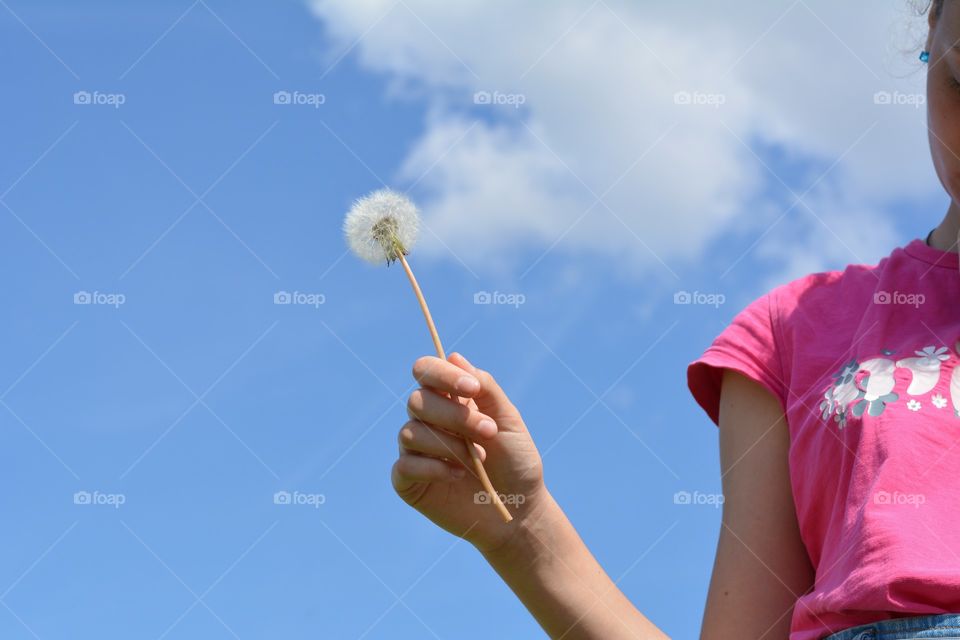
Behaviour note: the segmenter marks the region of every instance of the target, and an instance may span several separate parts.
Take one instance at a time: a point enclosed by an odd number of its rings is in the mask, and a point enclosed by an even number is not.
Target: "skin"
[[[669,637],[633,605],[597,562],[544,484],[542,460],[521,416],[490,373],[473,367],[461,354],[452,354],[447,362],[430,356],[418,359],[412,372],[421,385],[408,399],[409,420],[399,431],[399,457],[392,470],[392,484],[402,499],[444,529],[471,542],[519,598],[551,638],[569,640],[651,640]],[[721,529],[701,629],[701,640],[740,638],[787,638],[796,599],[813,588],[815,573],[799,534],[788,471],[789,434],[780,401],[759,384],[728,368],[723,372],[719,417],[719,450],[724,498]],[[960,241],[960,117],[960,16],[960,1],[936,2],[929,16],[927,102],[931,155],[940,180],[952,202],[930,239],[934,248],[957,252]],[[462,434],[475,441],[494,486],[503,494],[524,497],[523,505],[509,505],[515,521],[505,525],[490,504],[477,504],[472,497],[483,489],[472,472]],[[485,417],[494,421],[496,429],[484,432],[480,426]],[[465,399],[462,405],[444,394],[454,394]]]
[[[541,458],[518,410],[488,372],[475,368],[460,354],[451,354],[448,363],[432,356],[418,359],[412,373],[422,386],[408,397],[409,420],[398,433],[400,455],[392,470],[393,486],[402,499],[444,529],[471,542],[511,588],[552,639],[660,639],[670,637],[651,622],[625,596],[597,562],[544,484]],[[800,539],[791,496],[787,466],[788,432],[779,401],[759,384],[733,371],[724,371],[720,405],[720,452],[725,500],[717,553],[703,620],[702,638],[786,638],[794,600],[812,586],[813,572]],[[489,504],[476,504],[472,497],[483,488],[470,470],[468,453],[461,434],[475,440],[493,484],[503,494],[525,496],[522,506],[509,505],[515,521],[505,525]],[[482,432],[479,425],[486,417],[496,422],[496,432]],[[443,394],[452,393],[468,399],[465,404],[456,403]]]
[[[960,233],[960,208],[957,204],[960,200],[960,120],[957,116],[960,111],[960,19],[960,4],[954,0],[942,1],[940,11],[932,10],[929,16],[930,29],[925,49],[930,52],[930,57],[927,80],[927,106],[930,148],[934,165],[941,183],[951,199],[950,207],[931,237],[932,246],[945,251],[957,252]]]

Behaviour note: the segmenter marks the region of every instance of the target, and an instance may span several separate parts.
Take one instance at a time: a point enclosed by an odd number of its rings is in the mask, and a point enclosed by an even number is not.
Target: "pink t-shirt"
[[[938,251],[916,238],[873,265],[850,264],[843,270],[814,273],[779,286],[748,304],[687,369],[689,390],[716,424],[722,368],[732,368],[762,384],[780,400],[786,414],[790,437],[789,472],[801,535],[816,575],[814,589],[799,596],[792,617],[790,640],[816,640],[842,629],[894,617],[960,612],[960,366],[960,276],[957,253]]]

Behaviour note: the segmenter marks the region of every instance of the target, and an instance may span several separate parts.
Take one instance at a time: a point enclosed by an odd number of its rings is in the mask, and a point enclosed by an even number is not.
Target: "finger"
[[[411,454],[402,454],[395,462],[391,471],[392,484],[397,492],[403,492],[414,484],[425,482],[449,482],[458,480],[465,476],[465,470],[461,468],[455,468],[442,460]]]
[[[398,435],[398,441],[403,450],[424,455],[453,460],[466,467],[471,464],[472,459],[464,439],[447,433],[416,420],[411,420],[402,427]],[[470,444],[477,449],[482,462],[485,458],[485,450],[478,445]]]
[[[409,416],[418,420],[472,439],[489,439],[497,434],[497,426],[494,420],[487,416],[455,401],[439,394],[430,389],[420,388],[411,393],[408,399],[407,409]]]
[[[441,392],[445,392],[469,398],[480,390],[480,383],[476,378],[455,365],[436,357],[425,356],[416,360],[413,366],[413,376],[422,386],[431,388]]]
[[[520,414],[507,395],[490,373],[474,366],[461,353],[454,353],[449,356],[450,362],[473,375],[481,384],[481,390],[471,396],[479,411],[493,418],[503,430],[512,431],[524,428]]]

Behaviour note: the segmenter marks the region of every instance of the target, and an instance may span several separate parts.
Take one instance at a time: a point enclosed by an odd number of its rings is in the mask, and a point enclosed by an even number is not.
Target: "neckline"
[[[909,255],[932,265],[957,270],[960,266],[960,253],[943,250],[927,245],[924,239],[916,238],[903,247],[904,251]]]

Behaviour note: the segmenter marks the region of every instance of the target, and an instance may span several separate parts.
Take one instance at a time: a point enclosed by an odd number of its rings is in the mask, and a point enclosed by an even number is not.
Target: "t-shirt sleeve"
[[[691,362],[687,368],[687,385],[694,398],[715,424],[719,427],[719,403],[723,369],[730,368],[761,384],[779,399],[782,406],[786,406],[786,387],[784,381],[784,374],[777,336],[779,328],[775,294],[776,289],[757,298],[737,314],[731,322],[715,339],[699,358]]]

